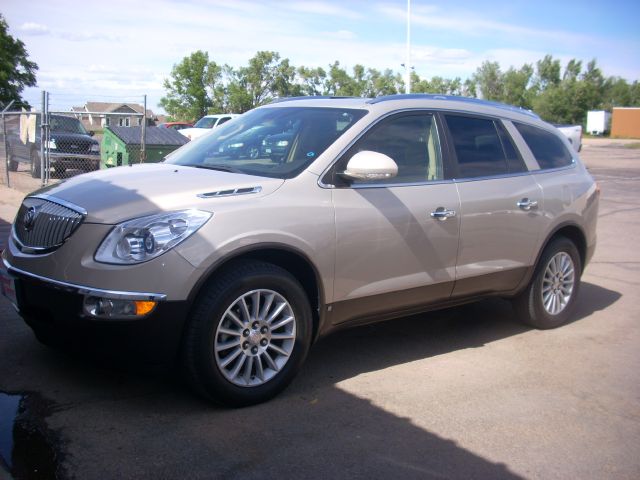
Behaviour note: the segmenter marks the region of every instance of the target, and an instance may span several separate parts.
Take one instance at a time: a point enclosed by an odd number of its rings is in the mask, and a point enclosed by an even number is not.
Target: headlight
[[[96,251],[95,260],[102,263],[119,264],[135,264],[150,260],[162,254],[175,246],[190,236],[209,220],[212,214],[208,212],[197,210],[186,210],[141,217],[118,224],[107,236]]]
[[[53,139],[46,142],[46,144],[48,149],[57,149],[57,147],[55,139]]]
[[[98,153],[100,152],[100,148],[99,144],[92,144],[90,148],[90,152],[93,153]]]

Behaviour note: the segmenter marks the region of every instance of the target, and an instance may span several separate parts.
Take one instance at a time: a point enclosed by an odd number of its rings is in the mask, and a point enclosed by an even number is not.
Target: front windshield
[[[209,128],[209,129],[213,127],[217,119],[215,118],[207,117],[203,117],[194,124],[194,128]]]
[[[339,137],[358,120],[366,114],[366,110],[302,107],[274,107],[253,110],[216,129],[210,134],[192,141],[172,154],[166,163],[280,178],[291,178],[297,175],[319,156]]]
[[[73,117],[62,116],[58,115],[51,115],[49,118],[49,124],[51,132],[59,132],[88,135],[88,133],[79,120]],[[37,116],[37,128],[40,128],[40,115]]]

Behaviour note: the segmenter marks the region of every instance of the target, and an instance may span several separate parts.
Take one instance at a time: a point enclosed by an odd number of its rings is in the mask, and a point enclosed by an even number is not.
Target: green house
[[[107,168],[138,163],[141,161],[141,153],[142,127],[125,127],[111,126],[105,128],[101,146],[101,168]],[[189,139],[174,129],[158,127],[146,127],[146,137],[145,146],[147,163],[158,162],[164,159],[166,155],[187,143]]]

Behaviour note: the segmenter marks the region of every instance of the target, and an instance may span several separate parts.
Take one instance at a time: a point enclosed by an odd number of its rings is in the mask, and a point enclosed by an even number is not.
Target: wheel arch
[[[192,309],[198,297],[206,286],[214,280],[216,276],[228,269],[232,268],[237,262],[249,260],[260,261],[278,266],[293,275],[299,282],[307,295],[311,308],[313,320],[312,339],[315,340],[324,322],[324,311],[323,307],[325,298],[324,290],[320,275],[316,267],[304,253],[292,247],[278,244],[264,244],[240,249],[225,257],[211,266],[195,286],[190,294],[189,301]]]
[[[537,268],[543,253],[550,243],[559,237],[564,237],[573,242],[577,249],[580,257],[581,267],[581,273],[584,271],[587,254],[587,243],[586,236],[582,228],[577,224],[573,222],[565,222],[558,225],[550,232],[542,243],[538,251],[534,262],[527,273],[518,286],[518,287],[512,294],[517,294],[521,292],[527,287],[533,276]]]

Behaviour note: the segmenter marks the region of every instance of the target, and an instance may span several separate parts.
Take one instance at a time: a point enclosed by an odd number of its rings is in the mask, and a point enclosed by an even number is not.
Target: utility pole
[[[406,84],[405,93],[411,93],[411,57],[410,44],[411,22],[411,0],[407,0],[407,30],[406,49],[405,72],[405,86]]]
[[[147,119],[146,115],[147,109],[147,97],[146,93],[143,97],[143,114],[141,127],[141,142],[140,159],[140,163],[146,163],[146,133]]]

